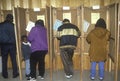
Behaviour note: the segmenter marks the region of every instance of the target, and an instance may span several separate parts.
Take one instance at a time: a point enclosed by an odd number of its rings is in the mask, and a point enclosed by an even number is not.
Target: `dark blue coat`
[[[31,49],[29,45],[26,45],[22,43],[22,47],[21,45],[22,49],[22,53],[23,57],[25,60],[30,59]]]
[[[15,38],[14,24],[12,22],[5,20],[7,21],[5,21],[1,23],[0,24],[0,34],[2,37],[3,39],[3,37],[7,40],[9,41],[5,42],[5,44],[15,44],[16,43]],[[6,34],[3,34],[4,33]],[[0,36],[0,38],[1,38],[1,37]],[[5,40],[4,39],[4,41],[5,41]]]

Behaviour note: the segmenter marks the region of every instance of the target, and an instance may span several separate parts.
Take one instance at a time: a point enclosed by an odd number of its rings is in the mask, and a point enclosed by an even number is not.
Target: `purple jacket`
[[[47,32],[46,28],[39,25],[38,25],[34,27],[33,27],[30,32],[28,36],[28,40],[31,44],[31,48],[32,52],[44,50],[48,50],[47,36]]]

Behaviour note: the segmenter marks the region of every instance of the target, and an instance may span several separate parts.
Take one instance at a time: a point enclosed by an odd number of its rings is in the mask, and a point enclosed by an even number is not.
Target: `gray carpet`
[[[45,78],[46,79],[42,80],[39,78],[37,78],[37,81],[93,81],[89,79],[89,74],[90,74],[88,70],[87,71],[83,71],[82,73],[82,77],[80,74],[80,71],[78,70],[77,72],[77,69],[74,73],[73,77],[70,79],[68,79],[66,78],[63,70],[61,71],[62,70],[56,71],[52,71],[54,72],[50,73],[50,70],[46,70],[45,74]],[[1,75],[0,73],[0,81],[20,81],[19,77],[15,78],[12,78],[12,70],[9,70],[9,78],[8,79],[4,79]],[[113,74],[114,76],[113,72],[105,72],[105,77],[103,81],[114,81],[114,77]],[[23,69],[23,75],[22,73],[23,80],[21,81],[27,81],[25,77],[25,73]],[[96,77],[94,81],[99,81],[97,74]],[[117,81],[120,81],[120,77],[119,80]]]

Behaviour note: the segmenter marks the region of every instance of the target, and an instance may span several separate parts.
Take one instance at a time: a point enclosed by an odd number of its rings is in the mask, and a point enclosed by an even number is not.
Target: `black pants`
[[[35,51],[37,52],[33,52],[30,57],[30,67],[31,71],[30,74],[32,78],[36,78],[36,67],[38,63],[38,68],[39,74],[40,76],[44,76],[45,70],[45,56],[47,53],[47,51]]]
[[[8,55],[10,55],[11,61],[12,62],[13,74],[14,75],[18,74],[18,71],[16,59],[16,45],[10,44],[6,44],[8,45],[1,45],[1,49],[2,61],[2,75],[4,76],[8,76],[7,65],[8,59]]]

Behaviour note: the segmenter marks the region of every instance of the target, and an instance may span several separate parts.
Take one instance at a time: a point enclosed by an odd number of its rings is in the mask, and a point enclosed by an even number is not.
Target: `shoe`
[[[30,74],[27,74],[24,76],[29,77],[30,77]]]
[[[44,79],[44,77],[39,75],[38,74],[38,78],[43,79]]]
[[[36,79],[34,78],[32,78],[28,81],[36,81]]]
[[[2,74],[3,78],[7,79],[9,77],[7,75],[3,75]]]
[[[30,75],[26,75],[26,79],[29,80],[31,79]]]
[[[66,78],[69,79],[73,76],[71,75],[65,75]]]
[[[19,73],[18,73],[14,75],[13,74],[13,78],[17,78],[19,75]]]
[[[90,77],[91,80],[94,80],[96,78],[94,77]]]
[[[104,78],[103,77],[99,77],[99,80],[102,81],[103,81]]]
[[[28,81],[32,78],[29,76],[30,77],[26,77]]]

